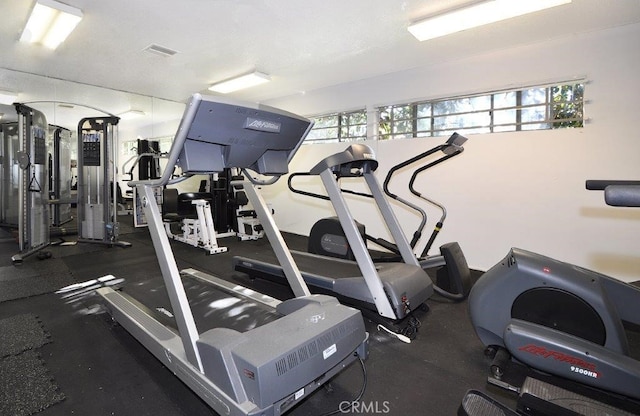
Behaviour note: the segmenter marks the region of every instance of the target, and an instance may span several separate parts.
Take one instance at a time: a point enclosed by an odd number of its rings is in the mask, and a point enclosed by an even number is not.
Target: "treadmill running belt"
[[[245,332],[249,330],[275,320],[281,317],[273,309],[263,304],[246,299],[218,287],[201,281],[196,278],[182,275],[182,279],[189,303],[193,312],[194,319],[200,333],[213,328],[225,327],[241,332]],[[124,286],[123,291],[152,311],[152,315],[160,322],[174,329],[178,326],[176,326],[169,298],[164,284],[161,278],[155,278],[133,285]]]
[[[322,276],[326,276],[335,279],[361,276],[361,272],[356,262],[335,258],[329,258],[308,253],[291,250],[292,255],[301,272]],[[251,258],[262,262],[280,265],[275,255],[272,251],[251,252]],[[377,268],[384,267],[384,265],[377,265]]]

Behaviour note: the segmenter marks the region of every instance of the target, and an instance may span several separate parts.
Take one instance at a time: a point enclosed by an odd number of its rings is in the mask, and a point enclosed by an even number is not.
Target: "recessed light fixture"
[[[75,28],[82,18],[83,15],[81,10],[53,0],[38,0],[33,9],[21,36],[20,40],[26,42],[35,43],[39,43],[51,49],[56,49],[69,35]]]
[[[122,120],[130,120],[142,117],[146,115],[145,111],[139,110],[129,109],[131,110],[126,111],[117,115]]]
[[[144,51],[165,57],[170,57],[178,53],[178,52],[172,49],[159,45],[155,44],[151,44],[142,50]]]
[[[408,27],[409,32],[421,41],[432,39],[476,27],[504,20],[518,16],[569,3],[572,0],[490,0],[427,18],[413,24]]]
[[[18,94],[13,92],[4,91],[0,91],[0,104],[9,105],[15,103],[18,97]]]
[[[243,75],[226,80],[212,85],[208,90],[226,94],[235,91],[259,85],[270,81],[271,79],[269,75],[259,72],[254,72]]]

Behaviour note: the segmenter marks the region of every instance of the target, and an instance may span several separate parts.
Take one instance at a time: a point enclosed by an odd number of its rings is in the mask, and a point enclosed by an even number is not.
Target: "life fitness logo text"
[[[259,119],[251,117],[247,117],[245,121],[244,127],[248,129],[272,133],[279,133],[281,130],[281,123],[262,119]]]
[[[597,370],[595,364],[585,361],[581,358],[575,357],[556,351],[547,349],[543,347],[532,344],[527,345],[519,348],[519,350],[529,353],[533,355],[540,356],[546,359],[552,359],[570,364],[570,368],[572,372],[580,374],[586,377],[597,378],[601,377]]]

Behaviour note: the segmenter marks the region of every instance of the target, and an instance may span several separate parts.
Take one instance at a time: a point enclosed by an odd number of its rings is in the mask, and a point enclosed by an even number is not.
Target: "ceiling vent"
[[[178,53],[177,51],[155,44],[151,44],[144,49],[143,50],[147,52],[151,53],[165,57],[169,57],[174,55]]]

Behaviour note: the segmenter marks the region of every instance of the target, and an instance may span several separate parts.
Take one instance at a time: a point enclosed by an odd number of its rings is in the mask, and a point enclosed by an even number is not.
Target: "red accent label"
[[[519,348],[519,350],[538,356],[545,358],[553,359],[557,361],[565,362],[578,370],[585,370],[583,371],[578,371],[572,370],[572,371],[597,378],[599,374],[594,363],[588,362],[581,358],[572,356],[558,351],[550,350],[544,347],[531,344]]]

